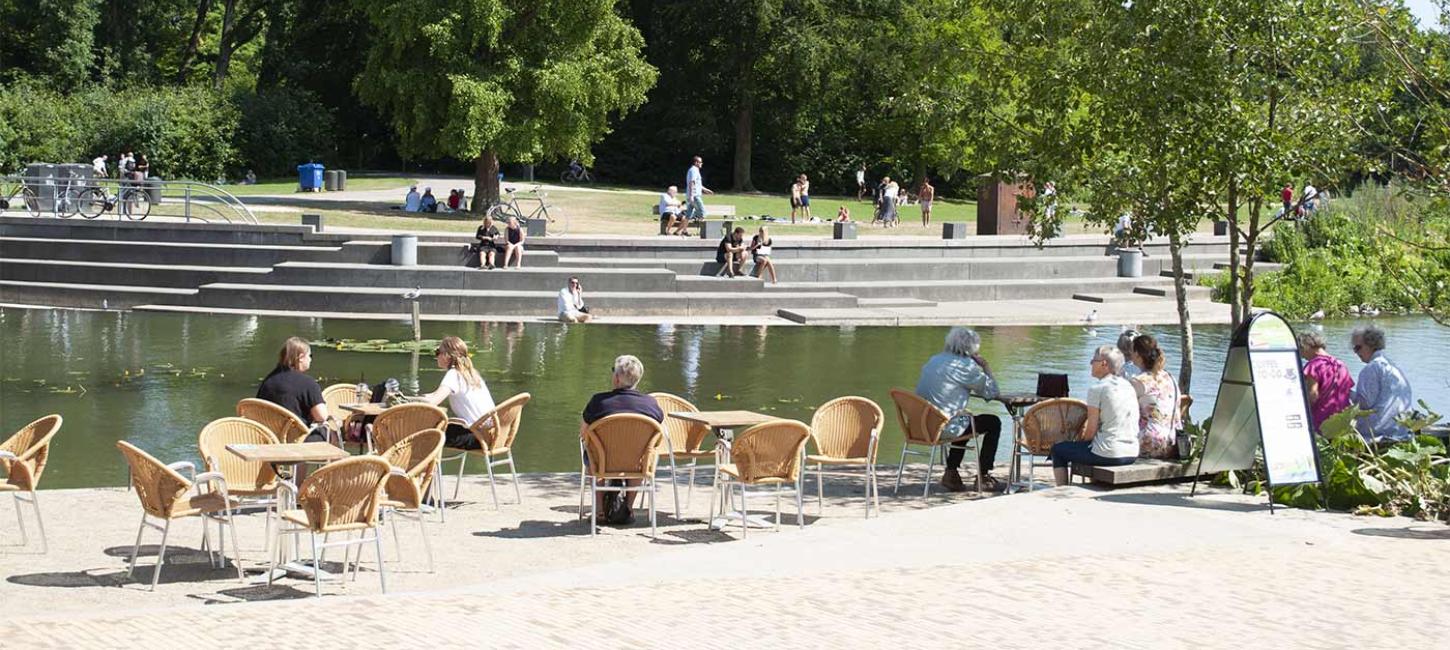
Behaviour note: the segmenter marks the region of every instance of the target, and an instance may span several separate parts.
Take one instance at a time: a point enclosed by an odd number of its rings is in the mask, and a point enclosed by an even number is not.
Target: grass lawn
[[[253,185],[228,184],[219,186],[236,196],[252,196],[274,194],[302,193],[298,192],[298,180],[296,176],[277,179],[263,179]],[[358,177],[350,175],[347,180],[347,190],[372,190],[404,188],[415,181],[411,178],[392,176],[366,176]]]

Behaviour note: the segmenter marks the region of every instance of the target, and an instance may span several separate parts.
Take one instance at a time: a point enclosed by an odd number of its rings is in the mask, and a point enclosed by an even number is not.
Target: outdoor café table
[[[1015,491],[1021,481],[1020,458],[1020,446],[1019,442],[1022,438],[1023,432],[1022,424],[1023,416],[1028,408],[1047,399],[1032,393],[1001,393],[992,401],[998,401],[1004,405],[1013,421],[1012,450],[1011,459],[1009,463],[1009,477],[1005,492],[1009,494]],[[1032,480],[1029,469],[1028,483]]]
[[[349,454],[344,450],[325,442],[274,444],[228,444],[226,449],[246,462],[260,462],[290,466],[292,470],[290,476],[296,477],[296,466],[302,463],[326,463],[348,458]],[[296,561],[284,561],[279,570],[297,573],[312,577],[315,572],[320,572],[325,579],[331,576],[327,573]],[[279,490],[282,494],[277,501],[279,513],[297,507],[290,498],[296,490]],[[265,573],[253,582],[266,582],[268,577]],[[298,541],[294,536],[294,554],[300,554],[296,549]],[[286,559],[285,547],[278,551]],[[289,477],[286,481],[295,488]]]
[[[745,410],[733,410],[729,411],[683,411],[667,413],[669,417],[704,424],[709,427],[720,441],[721,463],[729,462],[730,443],[736,428],[744,428],[779,419],[775,417]],[[710,529],[722,529],[730,520],[742,520],[748,525],[761,528],[769,527],[773,525],[763,516],[747,516],[742,512],[732,510],[721,517],[717,517],[710,522]]]
[[[387,408],[385,404],[373,402],[365,402],[367,403],[344,404],[339,405],[340,408],[351,413],[366,416],[371,416],[375,417],[379,415]]]

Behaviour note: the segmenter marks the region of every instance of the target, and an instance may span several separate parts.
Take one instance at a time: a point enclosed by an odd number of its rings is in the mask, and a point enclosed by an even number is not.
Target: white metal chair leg
[[[686,504],[690,503],[692,499],[692,491],[696,476],[697,459],[692,458],[690,467],[689,484],[687,485]]]
[[[421,534],[425,548],[425,552],[428,560],[428,567],[429,573],[435,573],[433,553],[431,549],[431,543],[424,524],[423,518],[423,514],[420,510],[418,513],[418,521]]]
[[[492,460],[493,459],[487,457],[485,458],[490,488],[496,510],[500,509],[500,504],[497,492]]]
[[[818,515],[823,515],[823,463],[818,463],[816,470],[818,504]]]
[[[590,537],[597,536],[597,519],[598,511],[597,484],[591,476],[589,488],[590,510]]]
[[[469,454],[465,451],[459,459],[459,468],[457,476],[453,498],[455,502],[459,500],[459,491],[463,481],[464,471]]]
[[[939,445],[934,445],[929,448],[928,456],[929,460],[924,483],[924,490],[923,494],[924,498],[929,496],[930,489],[934,470],[934,465]]]
[[[510,448],[508,455],[508,460],[510,469],[511,477],[513,481],[516,494],[516,504],[522,504],[521,489],[519,481],[519,477],[511,450]]]
[[[171,521],[167,520],[163,530],[163,534],[157,557],[157,562],[154,569],[151,590],[154,592],[159,581],[159,577],[164,560],[167,542],[169,535],[169,529]]]
[[[651,529],[651,539],[657,539],[657,511],[656,502],[658,491],[657,485],[655,481],[651,480],[649,486],[650,515]],[[678,510],[678,500],[676,506]]]
[[[311,556],[313,560],[313,573],[315,589],[315,593],[319,598],[321,595],[321,564],[317,540],[315,533],[310,533],[311,552]],[[379,556],[379,563],[382,564],[381,556]]]
[[[779,532],[781,523],[781,496],[782,484],[777,484],[775,492],[775,530]]]
[[[23,520],[22,505],[22,500],[19,494],[17,493],[13,495],[14,504],[21,540],[21,545],[24,546],[28,544],[28,536],[26,527]]]
[[[682,518],[681,507],[681,503],[679,498],[678,481],[678,468],[672,455],[670,458],[670,481],[673,493],[675,518],[678,520]]]
[[[434,504],[438,511],[440,524],[446,522],[446,507],[447,503],[443,496],[442,485],[443,477],[441,461],[434,465],[434,479],[429,491],[431,492],[434,498]],[[422,514],[420,509],[419,515],[421,518]]]
[[[803,530],[805,522],[804,507],[804,502],[802,490],[798,487],[796,494],[797,515],[798,527]]]
[[[893,497],[898,494],[902,479],[905,461],[907,453],[907,445],[903,444],[901,456],[896,474],[895,486],[893,492]]]
[[[235,557],[233,561],[236,569],[239,581],[246,582],[243,570],[241,564],[241,551],[233,516],[229,507],[224,510],[227,526],[232,540]],[[220,537],[220,528],[217,535]]]
[[[137,534],[130,560],[130,567],[127,573],[128,578],[132,577],[136,564],[139,553],[139,547],[145,527],[146,519],[146,514],[143,512],[140,525]]]
[[[742,540],[746,538],[748,534],[748,504],[746,488],[743,482],[738,484],[740,492],[741,506],[741,520]]]
[[[31,504],[35,512],[39,532],[41,541],[41,553],[48,553],[48,541],[40,508],[36,492],[32,490],[29,492]]]
[[[387,593],[386,580],[386,572],[385,563],[383,560],[383,548],[381,542],[380,531],[374,526],[373,531],[374,543],[377,557],[380,582],[380,587],[383,594]]]

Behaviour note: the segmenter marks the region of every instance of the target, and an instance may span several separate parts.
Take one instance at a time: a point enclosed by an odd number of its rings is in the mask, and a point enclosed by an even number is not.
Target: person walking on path
[[[888,177],[883,177],[883,187],[881,195],[881,213],[883,225],[888,228],[895,227],[897,216],[897,197],[900,190],[899,185]]]
[[[690,167],[687,171],[686,180],[686,207],[684,215],[688,220],[703,220],[706,215],[702,195],[707,194],[713,194],[712,190],[704,186],[701,171],[704,162],[700,156],[695,156]]]
[[[1282,216],[1288,218],[1292,216],[1292,206],[1294,191],[1291,183],[1286,183],[1281,192],[1281,198],[1283,206]]]
[[[863,162],[859,167],[855,173],[855,176],[858,187],[858,201],[864,199],[864,195],[866,191],[866,166]]]
[[[930,223],[931,213],[932,206],[935,194],[935,188],[929,183],[929,178],[923,177],[921,185],[918,191],[918,200],[919,198],[923,226],[928,227]]]
[[[790,204],[791,208],[790,217],[792,224],[796,223],[797,213],[801,206],[801,202],[802,184],[799,176],[790,186]]]
[[[799,198],[803,221],[809,222],[812,217],[810,207],[810,183],[807,174],[802,174],[799,176],[800,194]]]

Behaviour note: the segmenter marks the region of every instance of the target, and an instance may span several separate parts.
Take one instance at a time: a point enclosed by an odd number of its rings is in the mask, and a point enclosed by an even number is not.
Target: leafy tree
[[[425,4],[391,0],[360,3],[375,31],[365,68],[355,83],[359,97],[388,115],[405,153],[430,156],[449,156],[475,162],[475,210],[498,199],[497,171],[500,157],[524,163],[557,156],[573,156],[590,162],[589,145],[608,131],[610,116],[639,107],[658,72],[641,58],[642,39],[638,31],[616,13],[615,0],[446,0]]]

